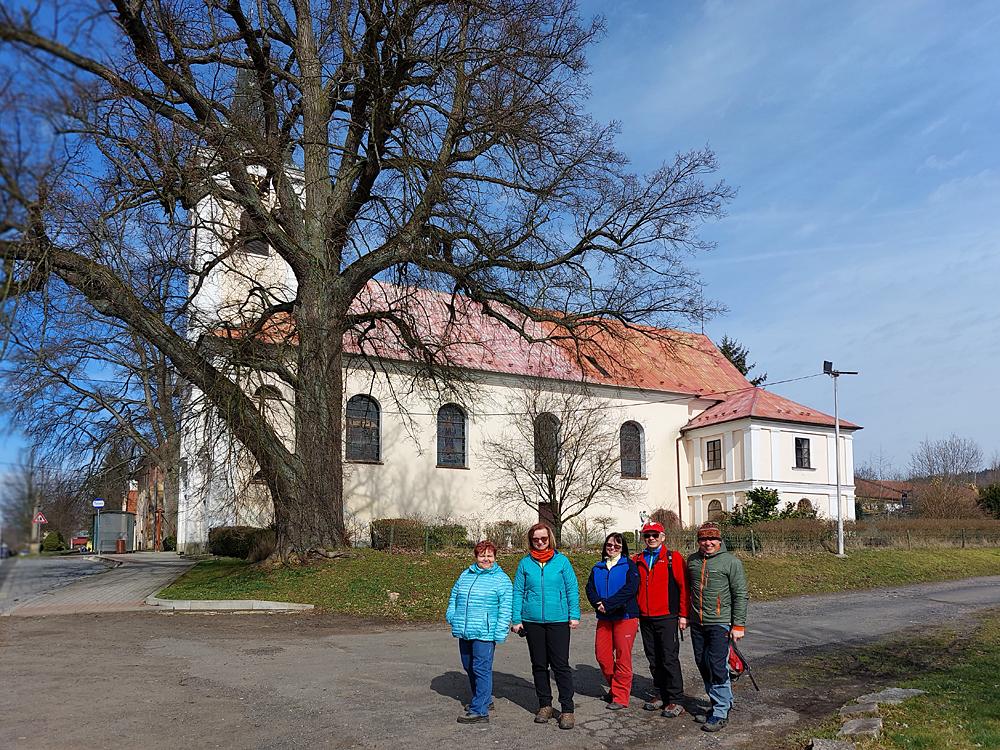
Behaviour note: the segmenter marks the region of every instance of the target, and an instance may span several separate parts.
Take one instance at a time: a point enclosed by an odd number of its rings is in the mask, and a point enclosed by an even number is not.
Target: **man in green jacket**
[[[748,589],[742,562],[725,549],[719,525],[713,522],[700,525],[697,532],[698,551],[690,556],[687,562],[690,594],[689,625],[695,660],[705,683],[705,688],[711,702],[709,714],[696,717],[705,732],[720,731],[726,724],[734,700],[728,668],[729,640],[738,641],[744,636],[747,612]]]

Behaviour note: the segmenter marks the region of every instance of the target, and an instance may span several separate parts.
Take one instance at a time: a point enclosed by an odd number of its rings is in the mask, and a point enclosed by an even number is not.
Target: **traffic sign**
[[[46,519],[45,515],[40,511],[35,514],[33,520],[33,524],[39,525],[44,524],[48,524],[47,517]]]
[[[104,507],[105,503],[104,499],[97,498],[92,501],[92,506],[95,508],[100,508]]]

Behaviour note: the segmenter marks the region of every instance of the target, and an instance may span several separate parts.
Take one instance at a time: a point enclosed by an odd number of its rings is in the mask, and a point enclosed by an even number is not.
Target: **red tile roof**
[[[914,499],[914,486],[907,482],[884,480],[875,481],[855,478],[855,496],[859,498],[886,500],[902,502],[903,494],[907,493],[908,499]]]
[[[392,310],[401,314],[424,341],[433,342],[438,357],[452,366],[486,372],[588,382],[719,399],[752,387],[705,335],[639,326],[629,327],[614,321],[602,321],[583,334],[588,339],[579,344],[553,324],[536,322],[510,309],[495,308],[510,320],[510,326],[483,312],[481,307],[462,296],[370,282],[351,307],[357,314],[367,310]],[[362,337],[355,336],[344,343],[348,354],[365,354],[403,362],[417,359],[391,327],[380,321]],[[294,323],[289,316],[275,317],[258,337],[269,342],[295,343]],[[215,335],[241,339],[240,330],[231,328],[215,331]],[[524,330],[532,341],[527,341],[516,329]]]
[[[720,403],[712,406],[688,422],[682,431],[690,430],[695,428],[738,420],[749,417],[757,419],[834,427],[834,417],[805,406],[758,387],[732,394]],[[851,430],[862,429],[857,425],[842,419],[840,423],[842,429]]]

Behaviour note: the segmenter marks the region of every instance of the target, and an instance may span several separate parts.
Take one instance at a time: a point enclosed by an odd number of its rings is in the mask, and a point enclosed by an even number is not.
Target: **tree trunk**
[[[339,547],[348,544],[343,519],[344,508],[342,447],[343,375],[343,306],[336,296],[336,283],[320,281],[300,287],[296,321],[299,337],[298,366],[295,411],[295,450],[297,465],[294,472],[280,470],[271,474],[277,478],[272,493],[274,499],[277,542],[276,552],[284,560],[291,558],[305,559],[315,550]]]

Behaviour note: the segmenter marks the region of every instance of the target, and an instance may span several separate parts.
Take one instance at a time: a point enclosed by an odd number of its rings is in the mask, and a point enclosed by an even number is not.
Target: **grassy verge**
[[[816,680],[834,674],[841,680],[864,675],[875,682],[925,690],[926,695],[911,699],[898,706],[882,706],[883,730],[881,737],[854,741],[858,750],[971,750],[1000,747],[1000,611],[995,610],[979,617],[977,626],[961,631],[943,628],[907,642],[890,642],[825,657],[806,667]],[[804,747],[809,737],[833,738],[840,727],[841,721],[832,717],[804,731],[797,732],[775,746],[789,750]]]
[[[311,603],[331,612],[406,621],[441,621],[452,584],[461,570],[471,561],[470,553],[391,554],[364,549],[356,551],[356,556],[303,567],[265,569],[237,560],[222,558],[201,562],[159,595],[171,599],[259,599]],[[1000,549],[972,549],[937,551],[858,551],[844,561],[828,554],[745,559],[753,600],[767,600],[802,594],[830,592],[929,581],[953,580],[967,577],[1000,574]],[[597,557],[588,553],[570,554],[582,588]],[[498,561],[508,573],[514,572],[520,555],[501,554]]]

